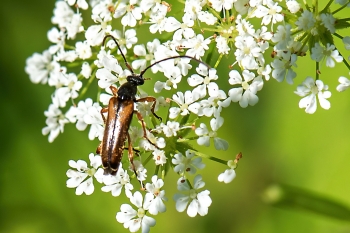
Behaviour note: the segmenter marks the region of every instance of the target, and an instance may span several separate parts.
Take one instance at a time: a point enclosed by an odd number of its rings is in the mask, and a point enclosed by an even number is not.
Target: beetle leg
[[[132,148],[133,152],[138,156],[140,156],[139,152],[140,154],[140,152],[141,151],[134,148]],[[124,148],[124,150],[129,150],[129,148]]]
[[[101,154],[102,146],[102,140],[96,150],[96,154],[100,154],[99,155]]]
[[[110,88],[112,92],[113,96],[117,96],[118,89],[114,86],[110,86]]]
[[[151,96],[147,96],[149,97],[146,97],[135,100],[135,102],[153,102],[152,106],[151,107],[151,111],[154,116],[159,120],[162,121],[162,118],[157,115],[154,111],[156,103],[156,98]]]
[[[108,111],[108,107],[104,107],[106,108],[102,108],[100,112],[101,115],[103,120],[104,124],[106,124],[106,119],[103,113],[109,112]]]
[[[137,171],[136,170],[135,166],[133,162],[133,150],[131,140],[129,133],[127,133],[128,141],[128,158],[131,165],[132,170],[133,170],[137,179],[138,179]],[[144,185],[143,185],[142,181],[139,180],[140,184],[141,184],[141,188],[144,189]]]
[[[144,135],[142,136],[146,139],[147,139],[148,142],[157,148],[159,147],[154,143],[151,141],[150,140],[147,136],[147,134],[145,124],[142,116],[139,112],[135,110],[134,112],[137,116],[139,121],[141,121],[142,126]]]

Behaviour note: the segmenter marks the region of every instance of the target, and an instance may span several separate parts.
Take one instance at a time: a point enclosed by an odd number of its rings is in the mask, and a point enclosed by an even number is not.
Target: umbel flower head
[[[171,175],[179,176],[177,186],[180,192],[174,196],[175,208],[181,212],[187,210],[189,216],[206,215],[212,202],[209,194],[216,191],[202,190],[204,182],[198,173],[208,166],[206,162],[213,161],[229,166],[218,177],[219,182],[229,183],[235,178],[238,159],[226,161],[203,152],[206,147],[213,147],[217,150],[228,150],[229,143],[219,135],[225,123],[223,112],[232,104],[237,103],[243,108],[256,105],[259,101],[259,93],[269,80],[296,85],[296,94],[302,97],[298,105],[310,114],[316,111],[318,101],[323,109],[330,109],[329,98],[334,87],[325,85],[332,77],[339,80],[338,91],[344,91],[349,87],[348,72],[339,77],[322,76],[323,70],[334,68],[342,63],[350,70],[349,59],[344,56],[350,49],[350,36],[341,34],[350,26],[348,18],[341,18],[338,13],[348,8],[348,1],[330,1],[323,9],[315,0],[312,6],[300,1],[210,0],[206,1],[190,0],[175,3],[178,10],[174,11],[171,4],[164,1],[136,0],[129,1],[123,0],[57,0],[51,19],[53,26],[46,34],[52,45],[41,53],[35,53],[27,59],[25,70],[33,83],[51,86],[53,90],[49,107],[45,113],[47,125],[41,130],[51,143],[62,133],[67,124],[74,124],[79,131],[89,129],[88,137],[91,141],[96,138],[103,142],[97,151],[105,158],[102,168],[101,155],[89,154],[90,166],[82,160],[70,160],[69,165],[67,187],[76,189],[76,194],[92,194],[95,189],[93,179],[105,185],[101,190],[116,196],[125,194],[133,205],[122,204],[116,219],[132,232],[138,231],[147,232],[155,225],[155,219],[148,216],[166,212],[165,196],[166,176]],[[302,74],[297,75],[295,68],[307,59],[315,65],[315,75],[306,77]],[[149,80],[150,72],[162,74],[155,80]],[[142,86],[145,81],[153,86],[149,91]],[[122,109],[113,109],[113,102],[123,105]],[[112,162],[116,166],[112,170],[103,172]],[[113,146],[117,147],[109,157],[105,155]],[[135,185],[140,185],[143,190],[134,192]],[[128,123],[135,113],[138,120]],[[147,172],[152,168],[152,176]],[[139,71],[141,76],[135,75]]]

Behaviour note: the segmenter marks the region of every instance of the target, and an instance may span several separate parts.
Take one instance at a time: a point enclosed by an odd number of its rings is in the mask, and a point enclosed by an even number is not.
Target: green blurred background
[[[286,207],[275,207],[262,202],[262,194],[266,188],[272,184],[285,184],[300,188],[350,206],[350,138],[349,127],[350,105],[350,91],[339,93],[335,91],[339,75],[349,76],[343,65],[338,65],[336,69],[323,71],[321,78],[331,86],[332,96],[330,100],[333,107],[327,111],[319,108],[315,114],[309,115],[297,107],[300,98],[293,93],[297,86],[270,80],[259,94],[260,101],[255,107],[241,108],[237,104],[233,104],[225,112],[225,127],[218,133],[229,141],[230,149],[225,152],[207,151],[215,155],[228,160],[241,150],[244,158],[240,161],[236,179],[228,185],[217,182],[217,176],[226,168],[209,162],[203,176],[213,201],[207,216],[190,218],[184,213],[176,212],[170,193],[174,192],[176,177],[170,178],[166,188],[169,200],[166,213],[156,216],[157,224],[151,232],[292,232],[350,232],[349,218],[343,220],[301,209],[298,205]],[[1,144],[2,152],[0,184],[0,232],[18,233],[25,232],[129,232],[115,220],[115,215],[124,199],[122,197],[114,198],[109,194],[98,191],[90,196],[76,196],[73,189],[66,188],[66,173],[69,159],[86,159],[88,154],[96,149],[97,142],[87,140],[87,132],[78,132],[72,124],[66,127],[64,132],[52,144],[48,143],[47,138],[40,133],[45,124],[44,113],[51,101],[50,96],[53,90],[46,86],[32,84],[24,71],[25,59],[35,52],[41,52],[50,46],[45,34],[52,26],[50,21],[55,1],[2,1],[0,9],[1,47],[0,54],[1,64]],[[314,75],[314,63],[304,61],[298,66],[296,83],[301,83],[307,75]]]

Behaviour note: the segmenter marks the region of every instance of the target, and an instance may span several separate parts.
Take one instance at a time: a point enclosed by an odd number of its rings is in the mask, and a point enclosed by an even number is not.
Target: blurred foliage
[[[347,125],[350,112],[350,91],[339,93],[335,91],[338,77],[349,73],[339,64],[336,69],[322,73],[321,79],[331,86],[332,96],[330,100],[332,105],[331,110],[318,109],[314,115],[308,115],[297,106],[300,98],[293,93],[297,84],[291,85],[270,80],[259,94],[260,101],[256,106],[243,109],[237,104],[233,104],[224,112],[225,126],[219,133],[230,142],[230,149],[225,152],[218,152],[212,149],[206,151],[227,160],[233,158],[240,150],[244,155],[240,161],[236,179],[230,184],[217,183],[217,176],[226,168],[208,161],[203,177],[214,201],[207,216],[190,218],[184,213],[177,213],[170,195],[166,214],[156,215],[157,225],[151,232],[189,232],[196,233],[221,232],[350,232],[350,222],[311,212],[280,207],[276,208],[263,202],[261,197],[264,190],[272,183],[283,183],[324,196],[336,202],[350,206],[350,171],[347,167],[350,163],[350,134]],[[50,103],[51,88],[32,84],[24,71],[25,59],[35,52],[41,52],[50,46],[45,34],[52,26],[50,21],[54,4],[54,0],[46,1],[33,0],[29,1],[3,1],[0,10],[1,38],[0,62],[1,70],[1,130],[2,160],[0,164],[1,173],[0,180],[0,232],[12,233],[29,232],[128,232],[114,219],[120,205],[125,199],[121,197],[113,198],[110,194],[96,192],[91,196],[76,196],[73,189],[68,189],[65,185],[69,159],[87,159],[88,153],[95,151],[98,141],[88,141],[87,132],[78,132],[72,124],[66,127],[64,132],[51,145],[47,141],[47,137],[41,136],[41,129],[45,124],[44,112]],[[295,83],[301,83],[307,75],[314,75],[314,62],[304,62],[299,64]],[[168,194],[176,188],[177,177],[168,177],[166,188]],[[226,68],[228,64],[221,64],[221,77],[227,77]]]

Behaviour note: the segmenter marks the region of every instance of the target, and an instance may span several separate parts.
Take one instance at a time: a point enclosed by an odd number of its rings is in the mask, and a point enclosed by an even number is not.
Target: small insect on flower
[[[159,147],[150,141],[147,135],[144,121],[140,112],[134,110],[134,104],[138,102],[153,102],[151,109],[152,114],[158,119],[162,119],[154,111],[156,103],[156,98],[150,96],[138,99],[136,99],[137,87],[144,84],[144,80],[143,75],[148,69],[157,64],[164,61],[177,58],[190,58],[202,63],[202,62],[189,56],[183,55],[169,57],[155,62],[146,68],[139,74],[135,74],[133,70],[127,61],[118,43],[112,35],[107,35],[104,39],[103,44],[108,37],[112,38],[119,50],[125,62],[126,66],[132,74],[127,77],[127,82],[122,85],[118,89],[113,86],[109,86],[113,94],[109,101],[108,107],[102,108],[101,114],[105,124],[105,127],[103,139],[98,147],[96,152],[102,156],[102,163],[104,170],[104,174],[109,174],[114,175],[117,173],[123,154],[125,141],[128,139],[128,157],[132,168],[137,178],[137,174],[133,160],[133,149],[129,133],[128,131],[130,126],[133,114],[135,113],[141,122],[143,130],[143,137],[150,143],[157,148]],[[108,113],[106,118],[103,113]]]

